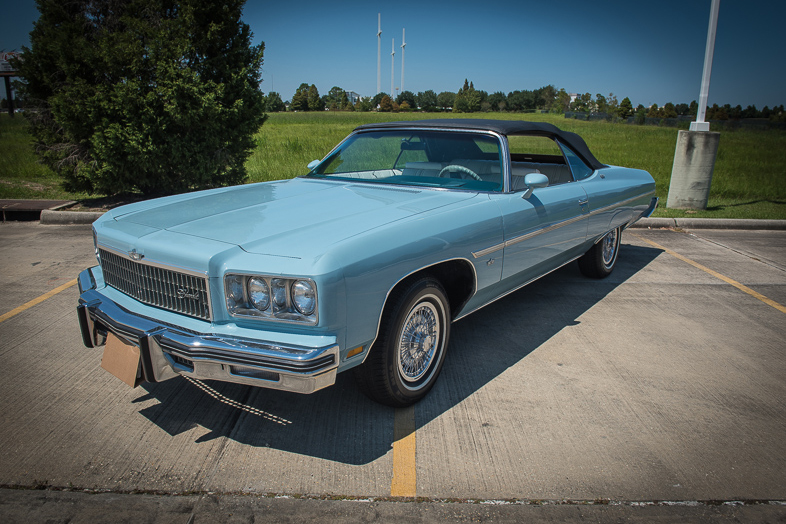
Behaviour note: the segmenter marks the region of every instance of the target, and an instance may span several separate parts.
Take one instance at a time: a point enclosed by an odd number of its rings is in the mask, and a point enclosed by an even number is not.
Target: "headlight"
[[[251,304],[257,309],[261,311],[267,310],[270,305],[270,289],[267,283],[264,279],[257,277],[248,278],[248,293]]]
[[[273,298],[276,308],[279,309],[284,308],[286,305],[287,291],[286,287],[286,283],[284,279],[272,279],[272,286]]]
[[[224,279],[225,300],[229,315],[237,317],[248,317],[313,324],[317,324],[318,300],[316,285],[311,279],[285,278],[261,275],[227,274]]]
[[[302,314],[307,316],[313,314],[316,306],[316,294],[313,286],[310,282],[303,280],[298,280],[292,284],[292,293],[291,293],[294,306]]]

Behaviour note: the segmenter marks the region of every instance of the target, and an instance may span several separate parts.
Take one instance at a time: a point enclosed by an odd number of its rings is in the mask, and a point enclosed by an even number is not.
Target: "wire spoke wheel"
[[[600,279],[609,276],[614,269],[618,257],[622,231],[622,227],[618,227],[610,231],[605,235],[586,252],[578,261],[581,272],[587,277]]]
[[[434,359],[437,347],[440,341],[440,335],[441,329],[439,321],[439,315],[434,305],[428,302],[418,304],[411,310],[404,323],[401,336],[398,345],[398,368],[405,385],[416,384],[427,372]]]
[[[378,337],[373,345],[365,362],[354,370],[356,381],[360,389],[373,400],[394,407],[403,407],[411,405],[423,398],[433,386],[441,370],[449,341],[450,323],[450,309],[446,294],[439,281],[428,276],[404,284],[396,288],[389,298],[382,320]]]
[[[619,230],[615,229],[606,235],[601,242],[602,258],[603,263],[606,268],[610,268],[613,266],[616,259],[619,245]]]

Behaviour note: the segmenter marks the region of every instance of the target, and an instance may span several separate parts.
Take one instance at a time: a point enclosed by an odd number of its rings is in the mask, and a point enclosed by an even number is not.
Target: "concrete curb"
[[[786,220],[744,219],[723,219],[701,218],[643,218],[635,223],[631,228],[670,228],[693,229],[731,229],[754,230],[786,230]]]
[[[40,217],[40,224],[49,225],[68,225],[91,224],[101,216],[103,215],[103,212],[87,212],[65,211],[42,210]]]

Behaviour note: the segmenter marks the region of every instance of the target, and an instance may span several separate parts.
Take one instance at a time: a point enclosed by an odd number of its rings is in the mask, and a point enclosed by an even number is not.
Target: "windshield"
[[[502,157],[499,139],[492,135],[477,133],[409,130],[363,132],[351,136],[309,173],[308,177],[361,180],[365,182],[423,186],[441,188],[456,188],[481,191],[502,191]]]

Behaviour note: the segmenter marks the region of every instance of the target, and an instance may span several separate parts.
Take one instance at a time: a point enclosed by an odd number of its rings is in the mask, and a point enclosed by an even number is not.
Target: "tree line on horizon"
[[[607,95],[586,93],[573,97],[564,89],[549,85],[533,90],[518,90],[507,93],[500,91],[492,93],[475,89],[473,82],[466,80],[457,93],[446,91],[438,94],[432,90],[415,93],[406,90],[393,97],[387,93],[381,92],[372,97],[361,97],[353,105],[344,89],[334,85],[327,94],[321,96],[315,84],[302,83],[289,101],[284,102],[279,93],[271,92],[266,95],[266,112],[297,111],[353,111],[406,112],[410,111],[470,113],[477,112],[524,112],[545,111],[555,113],[574,112],[605,115],[611,119],[626,119],[633,116],[642,121],[646,118],[673,118],[698,115],[698,103],[694,100],[690,104],[669,102],[660,107],[656,103],[646,108],[642,103],[635,107],[627,96],[620,101],[612,92]],[[706,120],[728,120],[761,118],[778,121],[786,121],[783,105],[770,108],[766,106],[760,110],[753,104],[744,108],[727,104],[720,106],[716,103],[707,107]]]

